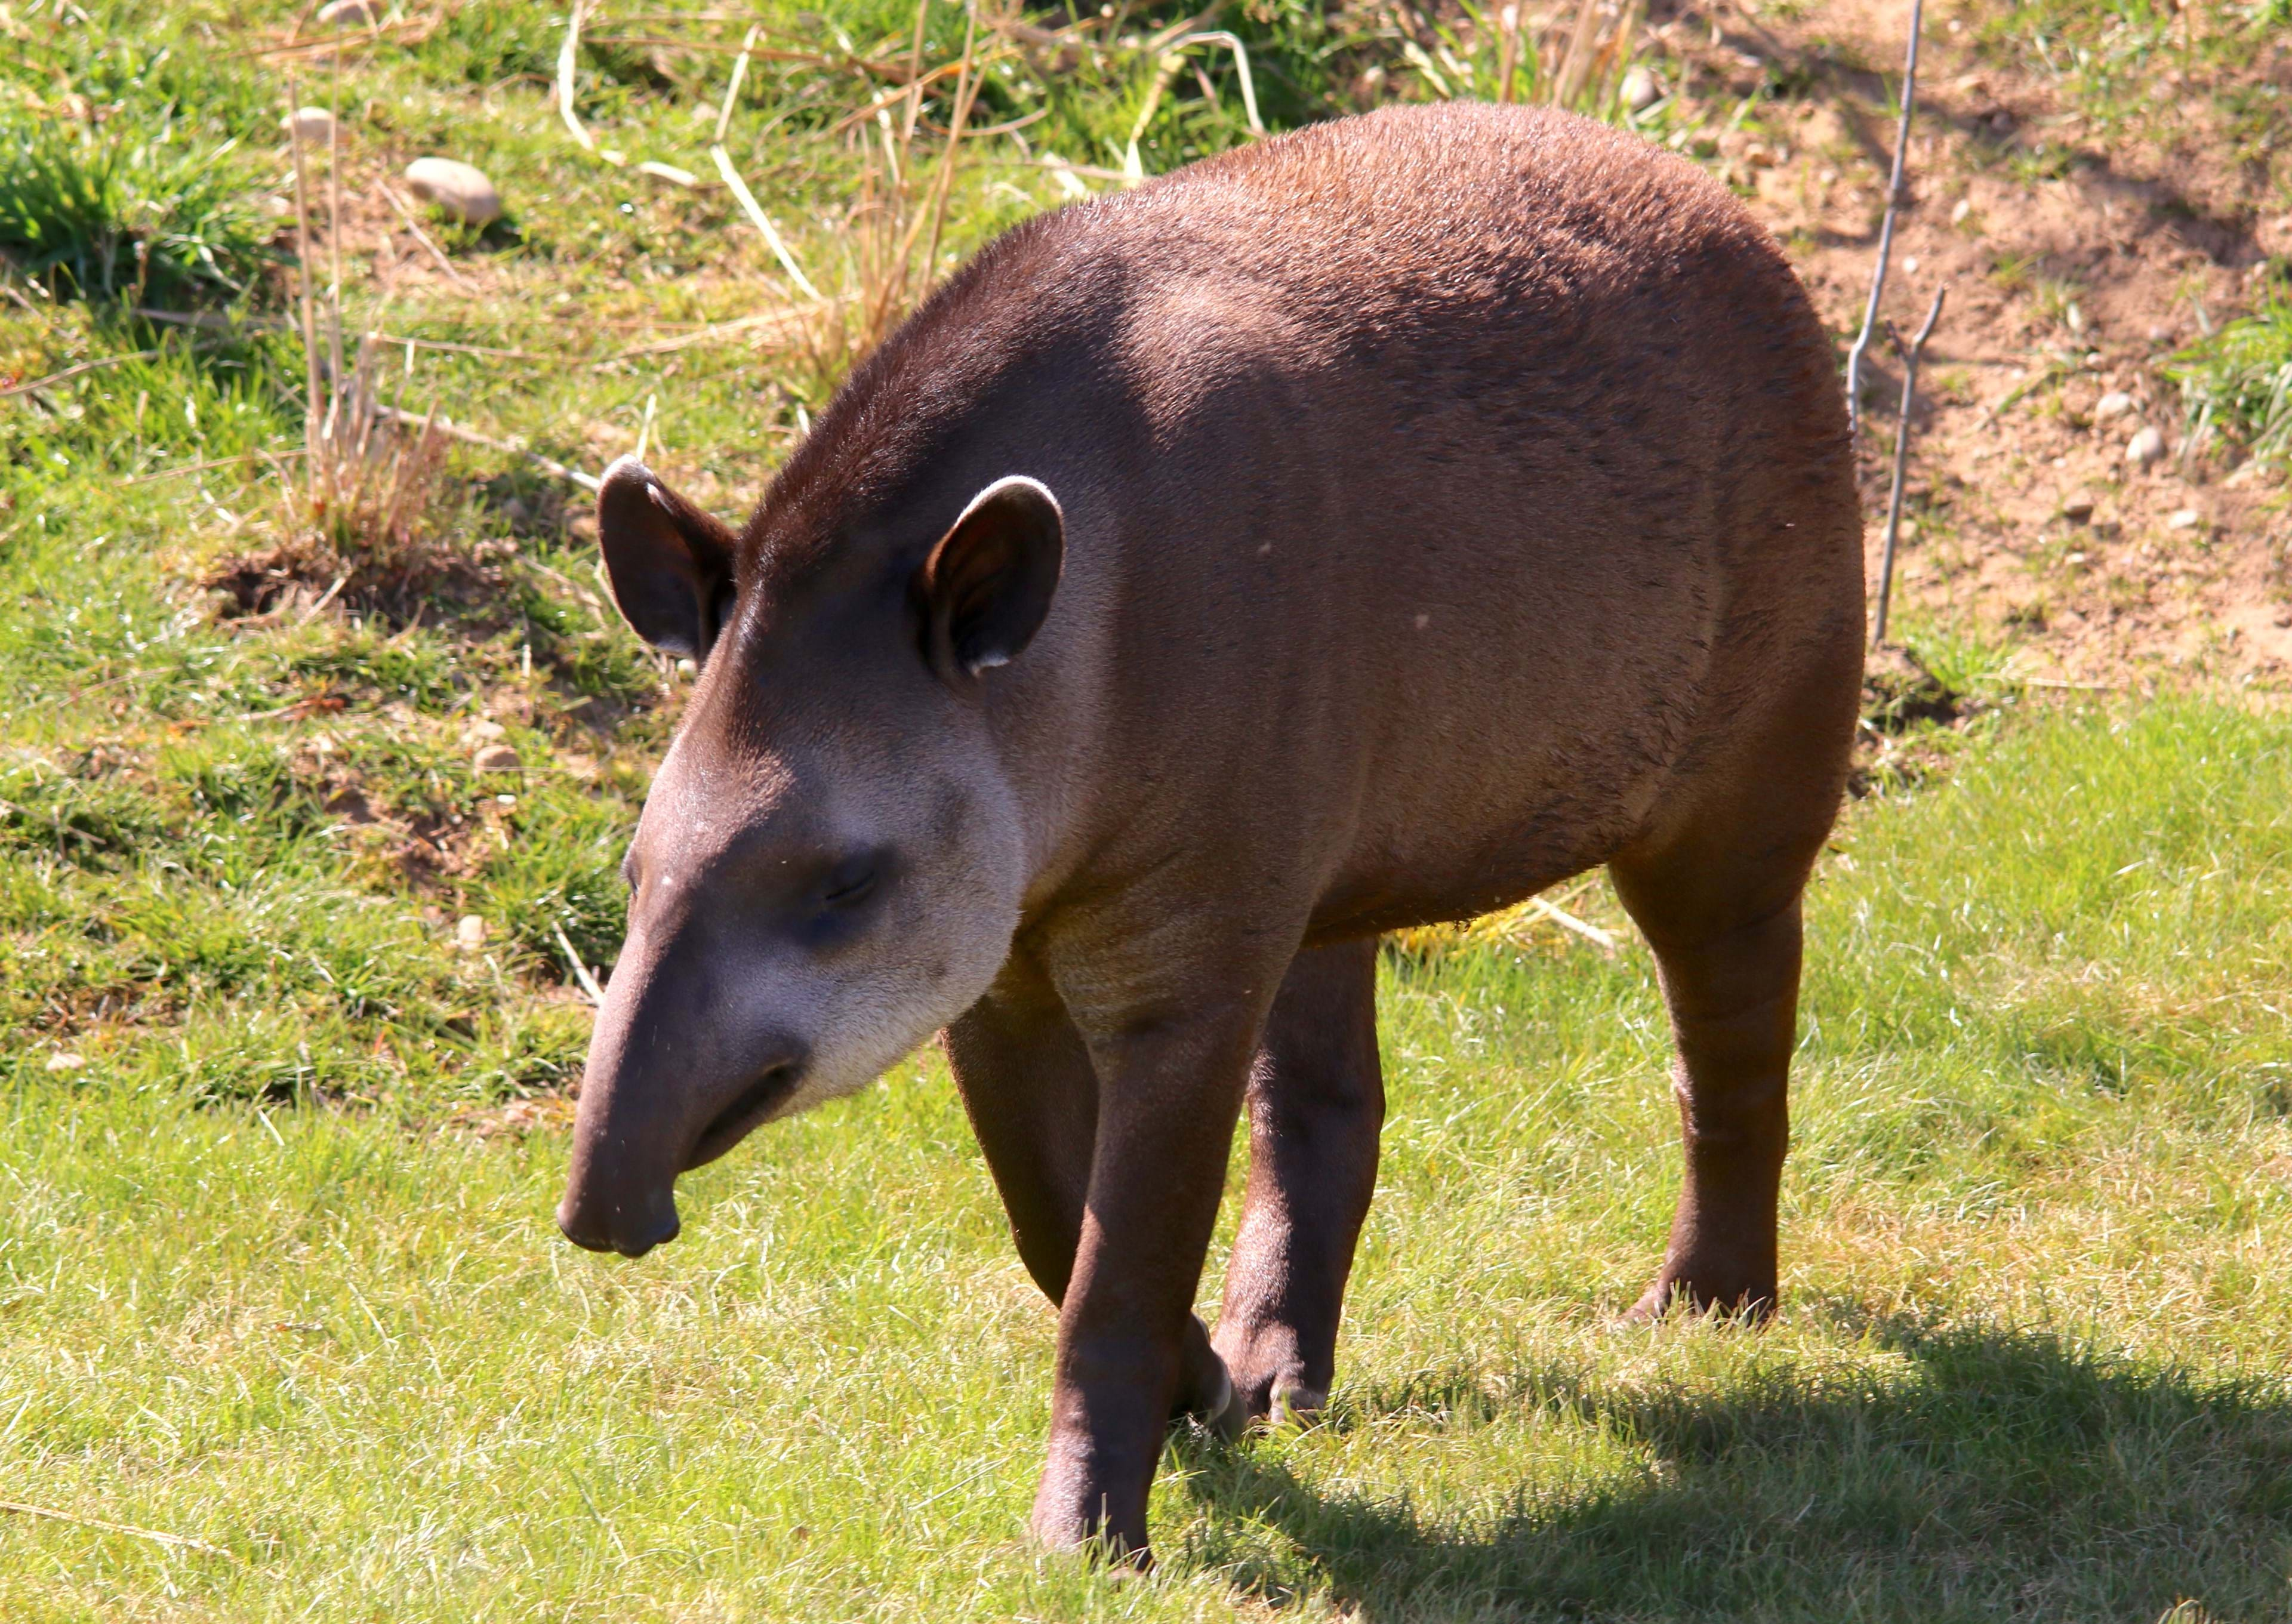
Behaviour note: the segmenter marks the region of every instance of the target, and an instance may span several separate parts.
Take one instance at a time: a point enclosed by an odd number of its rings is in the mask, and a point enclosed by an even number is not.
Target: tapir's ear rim
[[[935,674],[960,692],[974,689],[988,671],[1015,660],[1039,631],[1062,577],[1065,553],[1063,510],[1047,484],[1016,473],[997,479],[978,493],[932,549],[914,577],[914,591],[924,617],[924,655]]]
[[[634,456],[623,456],[609,466],[599,483],[597,500],[600,545],[611,596],[624,619],[647,643],[669,654],[704,662],[722,627],[722,602],[732,581],[739,538],[733,530],[678,494]]]

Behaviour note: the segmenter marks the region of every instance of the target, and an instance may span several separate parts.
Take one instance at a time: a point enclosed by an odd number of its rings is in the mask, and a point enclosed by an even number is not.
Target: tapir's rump
[[[706,667],[633,847],[630,930],[593,1043],[561,1224],[582,1244],[639,1253],[676,1231],[674,1180],[773,1116],[851,1090],[939,1028],[1029,1271],[1062,1308],[1052,1446],[1032,1521],[1046,1540],[1143,1549],[1147,1490],[1173,1408],[1233,1422],[1315,1407],[1330,1390],[1341,1293],[1374,1180],[1384,1096],[1375,1028],[1376,937],[1400,925],[1472,916],[1602,863],[1658,961],[1676,1039],[1687,1175],[1662,1268],[1642,1301],[1763,1313],[1777,1291],[1776,1208],[1800,956],[1799,894],[1837,808],[1860,679],[1860,526],[1832,347],[1779,249],[1726,191],[1686,162],[1568,114],[1452,103],[1302,130],[1020,226],[985,248],[853,375],[738,537],[628,464],[606,477],[599,525],[617,602],[641,633]],[[1247,1103],[1253,1171],[1215,1337],[1190,1313],[1237,1113]]]

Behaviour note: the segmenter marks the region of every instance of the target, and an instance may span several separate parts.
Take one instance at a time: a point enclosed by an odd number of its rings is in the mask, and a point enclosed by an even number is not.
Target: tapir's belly
[[[1506,904],[1604,860],[1644,829],[1694,736],[1711,652],[1710,582],[1694,567],[1655,581],[1643,573],[1598,568],[1554,570],[1542,549],[1504,537],[1516,569],[1478,572],[1487,592],[1413,596],[1407,568],[1389,571],[1384,589],[1356,602],[1363,659],[1342,662],[1347,677],[1291,711],[1305,796],[1336,813],[1324,818],[1301,804],[1299,826],[1326,830],[1330,843],[1311,933],[1329,938],[1470,916]]]

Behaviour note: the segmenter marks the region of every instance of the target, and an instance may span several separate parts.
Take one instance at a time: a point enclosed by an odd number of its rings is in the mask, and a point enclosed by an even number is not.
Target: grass
[[[636,1266],[575,1253],[548,1223],[588,1021],[565,956],[609,966],[620,936],[619,855],[682,691],[602,603],[576,493],[516,455],[452,447],[422,541],[437,570],[397,595],[299,560],[305,376],[277,207],[293,191],[274,42],[293,13],[196,2],[19,20],[0,54],[0,128],[111,179],[74,235],[6,239],[0,373],[18,380],[134,356],[0,401],[0,1497],[78,1521],[0,1511],[0,1617],[13,1619],[1471,1618],[2062,1619],[2280,1620],[2292,1593],[2292,1282],[2275,1254],[2288,1215],[2292,721],[2192,699],[2143,709],[2035,704],[1979,635],[1923,635],[1931,668],[1991,704],[1967,731],[1916,739],[1845,821],[1814,893],[1783,1317],[1770,1331],[1607,1329],[1654,1267],[1678,1173],[1652,968],[1597,885],[1565,905],[1622,939],[1613,955],[1544,923],[1423,943],[1387,957],[1382,997],[1393,1115],[1328,1422],[1231,1450],[1181,1438],[1157,1496],[1158,1575],[1127,1584],[1029,1552],[1019,1538],[1045,1422],[1052,1322],[1019,1265],[943,1067],[929,1055],[692,1180],[683,1241]],[[346,329],[375,327],[387,397],[593,471],[648,434],[654,464],[722,513],[740,511],[841,375],[842,341],[784,314],[774,258],[722,188],[681,188],[581,153],[547,100],[561,34],[545,9],[472,2],[344,62]],[[725,146],[822,287],[855,287],[889,159],[863,109],[911,44],[907,5],[846,0],[816,13],[774,8]],[[1057,45],[987,45],[973,127],[952,180],[940,266],[1068,189],[1039,157],[1117,171],[1163,65],[1142,43],[1192,13],[1162,5],[1083,19]],[[1274,3],[1227,11],[1273,129],[1376,100],[1496,88],[1505,42],[1477,13]],[[739,23],[698,9],[588,19],[576,106],[599,144],[705,175]],[[462,282],[414,246],[372,187],[425,151],[468,157],[502,183],[509,217],[481,234],[429,228]],[[1233,53],[1190,50],[1138,139],[1150,171],[1247,137]],[[0,218],[62,219],[36,167],[0,171]],[[1570,13],[1513,42],[1519,93],[1540,94]],[[951,83],[902,157],[915,198],[936,182]],[[1645,127],[1696,152],[1716,128],[1665,101]],[[924,62],[961,53],[962,11],[925,11]],[[1626,40],[1580,93],[1610,117]],[[306,57],[299,99],[336,93]],[[163,298],[205,326],[138,316]]]
[[[2200,436],[2218,432],[2257,456],[2280,459],[2292,450],[2292,298],[2282,278],[2272,279],[2249,314],[2233,319],[2183,352],[2172,369],[2187,405],[2191,432]]]
[[[1312,1617],[2152,1618],[2191,1597],[2221,1620],[2281,1617],[2292,1527],[2292,1296],[2276,1256],[2292,1152],[2286,1050],[2292,726],[2202,704],[2007,718],[1937,789],[1858,805],[1818,886],[1787,1218],[1789,1309],[1763,1336],[1699,1326],[1619,1337],[1604,1327],[1652,1266],[1675,1176],[1650,964],[1563,938],[1390,960],[1383,996],[1394,1114],[1328,1423],[1233,1451],[1185,1442],[1166,1466],[1158,1511],[1164,1575],[1127,1586],[1032,1556],[1015,1542],[1044,1418],[1051,1321],[1018,1268],[943,1069],[922,1059],[863,1097],[787,1127],[695,1180],[685,1241],[634,1268],[570,1252],[546,1220],[564,1150],[556,1133],[481,1139],[449,1125],[455,1087],[357,1069],[312,1011],[249,1040],[312,1046],[270,1108],[214,1103],[214,1079],[126,1047],[60,1077],[23,1045],[6,1087],[0,1260],[0,1481],[42,1505],[215,1543],[220,1558],[56,1522],[0,1523],[0,1610],[12,1617],[1195,1617],[1263,1605]],[[313,959],[375,998],[440,997],[472,977],[442,942],[335,941],[359,910],[337,890],[279,878],[237,906],[272,923],[263,951],[182,941],[207,969],[240,962],[246,990],[210,1006],[288,1008]],[[186,880],[165,915],[181,931],[212,911]],[[196,1014],[174,1028],[213,1066]]]

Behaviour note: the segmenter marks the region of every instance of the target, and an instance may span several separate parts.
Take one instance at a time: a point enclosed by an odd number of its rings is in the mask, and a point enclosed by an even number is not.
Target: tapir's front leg
[[[1053,1305],[1063,1305],[1075,1262],[1096,1143],[1099,1084],[1088,1047],[1049,979],[1023,950],[1014,954],[988,995],[946,1031],[946,1047],[954,1078],[1004,1202],[1021,1262]],[[1235,1389],[1198,1318],[1188,1315],[1175,1407],[1229,1433],[1238,1433],[1247,1418],[1236,1402]]]
[[[1114,1023],[1092,1038],[1090,1051],[1102,1081],[1098,1129],[1076,1257],[1061,1313],[1048,1458],[1030,1521],[1037,1538],[1061,1548],[1102,1541],[1110,1554],[1146,1561],[1148,1495],[1181,1377],[1195,1295],[1221,1196],[1228,1151],[1270,990],[1261,985]]]

